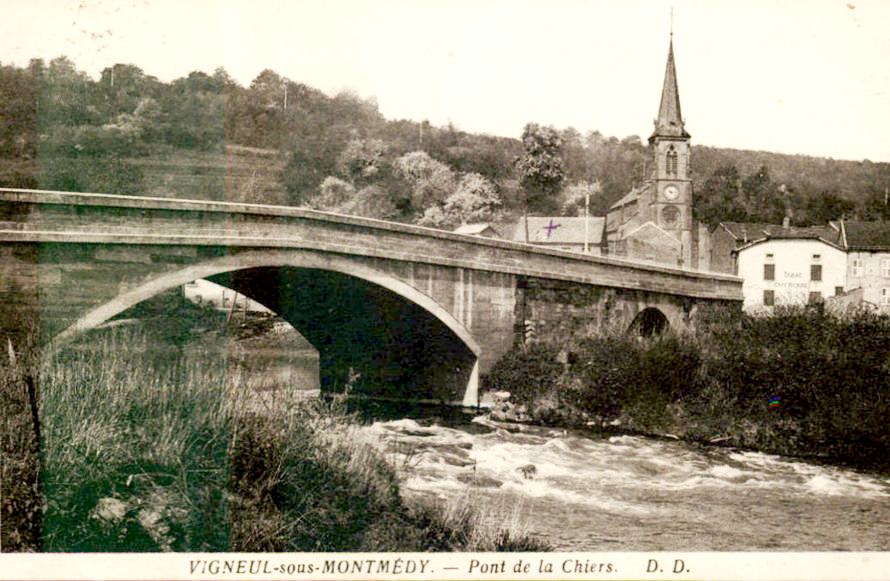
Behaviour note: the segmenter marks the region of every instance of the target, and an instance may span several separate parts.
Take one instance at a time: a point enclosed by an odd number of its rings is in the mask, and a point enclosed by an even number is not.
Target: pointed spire
[[[685,130],[681,111],[674,59],[672,38],[673,34],[671,31],[671,36],[661,99],[658,116],[655,122],[655,130],[650,139],[656,137],[681,137],[688,138],[689,134]]]

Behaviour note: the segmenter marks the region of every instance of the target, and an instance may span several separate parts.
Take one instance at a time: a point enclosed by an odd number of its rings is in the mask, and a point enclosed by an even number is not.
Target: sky
[[[245,87],[264,68],[332,94],[345,90],[376,99],[381,113],[391,119],[429,120],[434,126],[450,123],[463,130],[518,138],[528,121],[607,135],[648,137],[657,112],[671,27],[683,115],[694,144],[890,163],[890,0],[353,0],[3,0],[1,63],[25,65],[29,59],[67,56],[96,79],[102,69],[117,63],[133,64],[164,81],[222,66]]]

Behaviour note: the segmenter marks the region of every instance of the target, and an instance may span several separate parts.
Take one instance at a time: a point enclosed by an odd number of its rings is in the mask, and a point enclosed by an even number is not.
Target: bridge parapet
[[[418,226],[292,207],[131,196],[11,189],[0,189],[0,242],[32,242],[301,249],[412,263],[437,265],[635,290],[642,290],[705,299],[741,301],[741,279],[724,274],[676,268],[615,258],[588,256],[509,241],[468,236]]]

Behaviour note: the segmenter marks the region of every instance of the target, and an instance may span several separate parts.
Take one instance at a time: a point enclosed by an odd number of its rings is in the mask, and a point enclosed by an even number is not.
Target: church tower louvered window
[[[674,147],[671,145],[666,155],[666,173],[671,176],[676,176],[678,172],[678,154]]]

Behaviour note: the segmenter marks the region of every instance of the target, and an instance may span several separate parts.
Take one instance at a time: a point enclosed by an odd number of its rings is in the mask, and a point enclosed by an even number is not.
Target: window
[[[764,264],[764,280],[768,280],[770,281],[775,280],[775,264],[771,264],[767,263],[769,264]]]
[[[835,289],[835,296],[840,295],[844,293],[844,287],[840,286],[836,286]]]
[[[764,306],[774,306],[775,302],[775,294],[773,290],[763,290],[763,302]]]
[[[675,206],[667,206],[662,210],[662,214],[663,224],[666,226],[672,226],[676,225],[679,219],[679,209]]]
[[[678,171],[678,155],[676,151],[671,145],[666,155],[666,173],[669,175],[677,175]]]
[[[890,305],[890,288],[886,287],[881,289],[881,305],[885,306]]]
[[[858,258],[852,260],[852,273],[851,273],[853,277],[862,277],[864,274],[864,260]]]
[[[812,291],[809,293],[808,302],[811,304],[821,301],[822,297],[821,292],[817,291]]]
[[[881,272],[882,276],[886,278],[890,278],[890,259],[881,259]]]
[[[821,262],[821,255],[819,254],[813,254],[812,257],[812,262],[817,264]]]
[[[812,264],[811,267],[811,272],[810,281],[822,281],[822,264]]]

